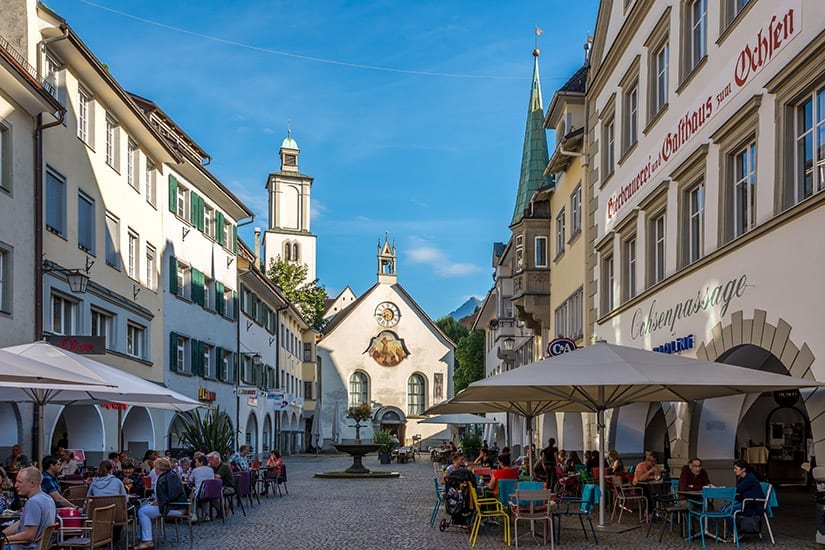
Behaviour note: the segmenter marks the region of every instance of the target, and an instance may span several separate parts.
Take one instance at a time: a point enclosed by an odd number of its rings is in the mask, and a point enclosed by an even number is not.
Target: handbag
[[[762,515],[744,516],[741,515],[737,517],[737,531],[741,534],[757,534],[761,533],[762,527]]]

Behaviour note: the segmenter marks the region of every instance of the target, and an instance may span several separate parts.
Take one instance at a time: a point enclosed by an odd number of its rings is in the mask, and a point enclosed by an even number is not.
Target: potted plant
[[[391,453],[396,445],[396,441],[389,430],[379,429],[374,432],[373,439],[373,443],[380,446],[377,451],[378,452],[379,462],[382,464],[389,464],[391,460]]]
[[[354,420],[356,433],[355,440],[356,444],[360,444],[360,434],[361,422],[370,419],[372,415],[372,410],[369,404],[365,403],[360,403],[362,404],[352,406],[347,409],[346,416]]]
[[[473,460],[477,457],[482,445],[481,437],[476,432],[469,432],[464,435],[461,446],[465,456],[468,460]]]

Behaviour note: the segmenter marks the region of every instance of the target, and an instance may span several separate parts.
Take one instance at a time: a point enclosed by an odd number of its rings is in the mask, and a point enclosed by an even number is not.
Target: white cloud
[[[407,252],[407,256],[412,263],[428,265],[432,266],[435,274],[440,277],[444,278],[461,277],[471,275],[480,272],[482,268],[476,265],[467,263],[454,262],[450,260],[448,254],[444,251],[433,246],[423,239],[416,237],[412,237],[413,245]]]

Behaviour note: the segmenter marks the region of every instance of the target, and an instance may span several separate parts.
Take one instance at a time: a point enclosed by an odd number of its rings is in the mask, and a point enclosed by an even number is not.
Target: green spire
[[[533,52],[534,58],[534,65],[532,82],[524,140],[520,175],[515,207],[511,224],[516,224],[523,218],[525,210],[533,193],[538,189],[551,183],[550,178],[542,175],[548,163],[548,152],[546,134],[543,123],[544,117],[542,102],[538,62],[539,50],[535,48]]]

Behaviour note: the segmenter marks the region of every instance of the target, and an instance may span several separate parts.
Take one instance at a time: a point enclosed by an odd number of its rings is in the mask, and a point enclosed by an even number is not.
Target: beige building
[[[693,0],[668,4],[647,0],[601,3],[588,79],[587,192],[593,201],[586,220],[592,230],[587,321],[593,323],[595,336],[612,342],[823,380],[825,349],[817,316],[825,304],[820,279],[825,253],[817,238],[825,224],[825,123],[825,11],[817,0],[756,1],[748,2]],[[749,447],[767,447],[769,459],[762,466],[773,481],[802,479],[800,464],[808,459],[809,443],[825,456],[825,401],[819,391],[812,394],[760,395],[709,400],[702,403],[635,405],[612,412],[606,444],[629,456],[638,456],[645,448],[661,452],[678,468],[692,455],[703,457],[715,483],[731,481],[730,459],[750,456]]]

